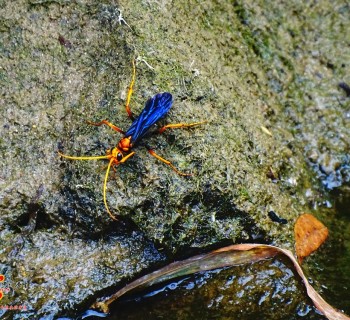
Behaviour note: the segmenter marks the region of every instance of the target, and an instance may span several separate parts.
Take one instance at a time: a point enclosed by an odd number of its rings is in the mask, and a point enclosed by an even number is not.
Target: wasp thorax
[[[127,137],[123,138],[119,141],[118,145],[118,149],[120,149],[122,151],[126,152],[130,151],[130,150],[132,147],[131,140],[130,142],[131,137]]]

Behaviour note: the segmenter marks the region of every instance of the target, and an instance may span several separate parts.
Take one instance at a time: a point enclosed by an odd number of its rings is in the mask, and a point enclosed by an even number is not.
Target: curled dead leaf
[[[141,290],[166,281],[187,275],[214,269],[256,262],[270,258],[280,254],[287,256],[292,262],[296,271],[302,279],[308,295],[318,310],[329,320],[350,320],[350,317],[334,308],[323,299],[309,283],[296,259],[294,257],[291,251],[274,246],[258,244],[237,244],[215,250],[209,253],[196,256],[183,261],[174,262],[168,265],[163,268],[146,275],[128,284],[112,295],[100,301],[94,303],[91,307],[102,311],[108,314],[110,304],[124,295],[133,292]]]
[[[328,230],[326,226],[312,215],[307,213],[301,215],[297,220],[294,227],[296,246],[296,252],[298,260],[300,264],[305,256],[306,257],[319,248],[321,244],[325,241],[328,235]]]

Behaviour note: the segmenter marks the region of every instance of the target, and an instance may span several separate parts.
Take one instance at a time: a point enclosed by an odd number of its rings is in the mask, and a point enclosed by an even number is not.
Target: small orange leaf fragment
[[[296,222],[294,228],[296,243],[296,252],[300,265],[302,262],[303,258],[308,256],[314,251],[318,249],[321,244],[325,241],[328,235],[328,228],[312,215],[306,213],[299,216]]]

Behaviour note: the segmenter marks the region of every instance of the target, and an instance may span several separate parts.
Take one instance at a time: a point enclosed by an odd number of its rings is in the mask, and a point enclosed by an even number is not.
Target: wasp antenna
[[[105,156],[70,156],[63,154],[59,151],[58,150],[58,154],[62,157],[67,159],[76,160],[95,160],[104,159],[108,159],[111,157],[107,155]]]
[[[109,209],[107,202],[106,196],[107,182],[111,166],[114,160],[114,158],[112,158],[109,162],[106,173],[104,181],[103,190],[103,199],[105,207],[107,211],[107,212],[112,219],[116,221],[118,220],[111,212]]]

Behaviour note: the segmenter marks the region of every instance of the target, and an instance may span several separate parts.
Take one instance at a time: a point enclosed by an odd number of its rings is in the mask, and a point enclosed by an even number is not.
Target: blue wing
[[[138,117],[134,121],[129,128],[125,134],[126,138],[127,137],[131,136],[131,143],[134,144],[143,137],[152,126],[159,120],[166,115],[166,114],[170,109],[172,105],[172,95],[167,92],[163,92],[165,93],[160,93],[149,99],[146,103],[144,108]]]

